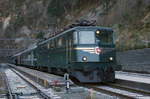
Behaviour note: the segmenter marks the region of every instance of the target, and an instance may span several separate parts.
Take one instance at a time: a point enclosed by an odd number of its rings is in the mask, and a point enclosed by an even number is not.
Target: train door
[[[16,57],[19,58],[17,60],[17,64],[21,64],[21,56]]]
[[[34,66],[34,55],[32,50],[31,53],[31,66]]]
[[[66,60],[67,64],[71,64],[72,62],[72,39],[70,35],[67,39],[66,37]]]

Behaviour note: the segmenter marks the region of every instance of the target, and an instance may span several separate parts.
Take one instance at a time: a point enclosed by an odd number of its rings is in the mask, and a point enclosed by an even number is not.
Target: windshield
[[[100,44],[104,45],[102,44],[113,44],[113,35],[112,31],[101,31],[101,33],[97,35],[96,34],[97,39],[100,43]]]
[[[80,31],[79,34],[79,44],[95,44],[95,32],[91,31]]]

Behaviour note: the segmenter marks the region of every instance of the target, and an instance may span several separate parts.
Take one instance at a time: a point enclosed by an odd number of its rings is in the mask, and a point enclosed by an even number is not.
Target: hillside
[[[65,26],[74,22],[75,20],[80,19],[96,20],[99,26],[106,27],[110,27],[114,29],[114,36],[116,44],[116,50],[121,51],[132,49],[137,49],[141,48],[150,47],[150,0],[12,0],[1,0],[0,3],[0,38],[8,38],[13,40],[11,41],[0,41],[0,48],[14,48],[12,47],[19,48],[24,48],[28,46],[32,43],[36,41],[35,39],[41,39],[44,35],[48,36],[55,31],[57,31]]]

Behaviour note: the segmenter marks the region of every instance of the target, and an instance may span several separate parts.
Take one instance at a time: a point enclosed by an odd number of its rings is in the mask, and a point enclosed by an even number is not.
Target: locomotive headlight
[[[82,59],[83,61],[87,61],[87,57],[83,57]]]
[[[100,31],[98,30],[97,29],[96,34],[100,34]]]
[[[112,61],[113,61],[113,57],[110,57],[109,60]]]

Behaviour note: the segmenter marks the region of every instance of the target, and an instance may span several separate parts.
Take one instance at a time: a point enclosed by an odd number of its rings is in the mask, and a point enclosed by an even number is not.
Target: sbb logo
[[[96,47],[95,50],[96,54],[98,54],[98,55],[102,53],[102,48]]]

